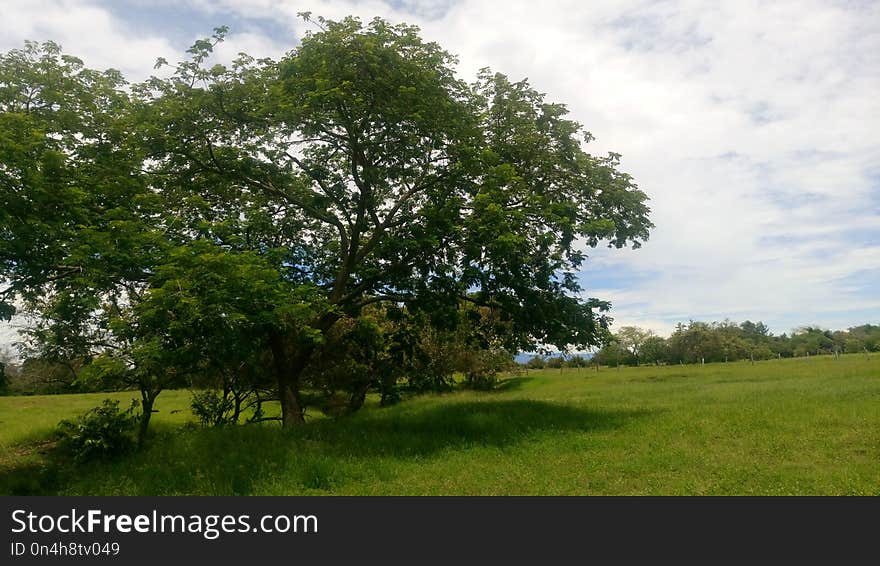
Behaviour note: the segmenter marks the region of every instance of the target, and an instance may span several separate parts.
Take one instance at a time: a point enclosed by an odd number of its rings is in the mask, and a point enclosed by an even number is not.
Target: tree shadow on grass
[[[422,457],[450,448],[480,446],[503,447],[543,433],[590,432],[619,428],[643,413],[592,409],[532,400],[493,400],[472,402],[448,403],[416,411],[403,411],[383,416],[379,411],[334,423],[322,423],[304,434],[309,437],[327,438],[327,449],[344,456]]]
[[[61,471],[67,464],[63,462],[55,443],[50,441],[43,441],[17,446],[13,448],[18,457],[26,457],[25,462],[16,464],[7,462],[0,467],[0,496],[9,495],[22,495],[41,494],[47,492],[53,492],[61,482]]]
[[[271,430],[271,439],[258,447],[260,462],[258,473],[230,473],[229,462],[217,463],[211,472],[202,468],[199,472],[228,482],[229,493],[250,494],[264,490],[267,482],[280,486],[285,493],[298,492],[302,489],[331,493],[352,482],[381,482],[384,473],[390,477],[400,473],[400,466],[415,462],[426,462],[441,453],[484,448],[504,448],[558,434],[579,433],[590,434],[624,427],[633,420],[647,415],[648,411],[599,410],[532,400],[490,400],[471,402],[449,402],[430,407],[404,406],[389,410],[366,411],[348,418],[314,423],[292,431]],[[203,435],[194,451],[222,453],[230,437]],[[284,481],[276,481],[271,476],[278,473],[285,475]],[[247,428],[239,427],[234,433],[252,434]],[[486,457],[475,451],[474,459]],[[250,458],[240,453],[234,457]],[[242,438],[245,445],[252,440]],[[221,443],[208,448],[214,442]],[[235,454],[227,449],[226,454]]]
[[[149,449],[117,462],[96,464],[68,470],[43,487],[32,486],[31,493],[71,492],[75,493],[151,495],[164,494],[224,494],[247,495],[269,490],[275,492],[331,492],[348,483],[361,480],[376,481],[380,468],[424,460],[448,450],[465,450],[484,447],[502,448],[548,435],[572,433],[591,433],[621,428],[649,412],[593,409],[533,400],[487,400],[467,402],[452,402],[429,406],[405,405],[386,410],[367,410],[348,418],[314,422],[292,430],[263,426],[238,426],[221,429],[184,430],[154,439]],[[4,486],[4,478],[0,477],[0,487]]]

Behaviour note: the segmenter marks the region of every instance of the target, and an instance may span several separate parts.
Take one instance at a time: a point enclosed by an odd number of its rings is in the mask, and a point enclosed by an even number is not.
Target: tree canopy
[[[619,167],[619,155],[596,157],[584,151],[592,136],[528,83],[485,70],[470,84],[455,76],[455,58],[435,43],[424,42],[414,26],[350,18],[324,21],[279,61],[241,55],[230,65],[210,64],[212,51],[227,29],[195,43],[182,63],[157,62],[169,76],[127,86],[117,71],[91,72],[52,44],[29,44],[0,58],[0,199],[0,280],[5,281],[2,316],[9,316],[17,299],[41,316],[39,343],[64,357],[112,359],[154,398],[163,386],[213,366],[237,366],[260,357],[270,357],[285,424],[303,420],[302,381],[320,379],[330,343],[367,337],[358,321],[381,314],[396,322],[382,330],[384,354],[406,319],[451,333],[467,318],[479,325],[483,343],[512,351],[544,345],[585,348],[599,344],[608,323],[608,302],[583,296],[577,277],[590,246],[639,247],[651,229],[645,195]],[[375,364],[359,364],[356,371],[377,372]]]

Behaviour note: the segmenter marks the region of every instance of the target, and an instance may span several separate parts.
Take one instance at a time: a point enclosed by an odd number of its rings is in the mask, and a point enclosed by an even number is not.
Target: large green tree
[[[307,34],[300,45],[278,63],[241,56],[231,67],[204,65],[222,33],[193,47],[191,60],[178,64],[173,78],[151,81],[144,91],[144,137],[152,152],[154,181],[167,192],[180,192],[180,217],[196,215],[202,235],[236,246],[279,253],[278,268],[293,283],[313,285],[323,293],[324,308],[306,324],[270,335],[285,423],[301,421],[300,379],[320,347],[319,337],[343,317],[356,317],[367,304],[384,301],[430,311],[436,324],[456,318],[462,300],[492,307],[502,314],[508,345],[513,348],[543,344],[588,346],[595,343],[608,303],[582,299],[575,275],[585,258],[584,249],[603,241],[615,246],[640,245],[650,226],[645,196],[617,166],[617,155],[597,159],[582,149],[591,136],[566,116],[564,105],[550,103],[528,84],[486,71],[470,86],[454,76],[454,58],[435,44],[422,41],[415,27],[349,18],[338,22],[321,20],[319,32]]]
[[[158,64],[172,73],[123,90],[119,75],[64,71],[78,80],[57,90],[76,102],[62,113],[77,126],[66,139],[71,148],[52,149],[60,116],[31,117],[20,109],[31,83],[49,79],[29,76],[11,57],[3,65],[22,74],[9,121],[25,125],[3,146],[18,169],[10,196],[20,214],[31,214],[29,199],[44,199],[48,220],[33,234],[11,213],[0,219],[12,242],[3,248],[3,279],[11,283],[7,295],[27,296],[49,314],[57,301],[81,323],[67,330],[69,335],[88,336],[93,330],[129,345],[130,359],[154,371],[181,368],[224,342],[249,336],[270,350],[285,424],[303,421],[302,387],[319,362],[337,323],[358,320],[368,306],[383,303],[413,314],[424,312],[429,325],[455,329],[466,302],[490,310],[504,348],[595,346],[607,323],[608,302],[584,298],[576,277],[591,246],[638,246],[649,234],[647,198],[619,168],[619,156],[595,157],[583,150],[591,135],[529,84],[484,70],[471,85],[454,76],[455,59],[436,44],[423,41],[415,27],[347,18],[339,22],[320,19],[302,43],[278,62],[241,55],[232,65],[210,65],[210,55],[226,29],[194,45],[186,62]],[[205,267],[224,265],[235,274],[254,268],[262,295],[249,299],[245,277],[211,278]],[[50,253],[31,259],[42,238],[50,244]],[[50,316],[60,329],[68,316]]]
[[[0,273],[0,318],[9,318],[22,306],[37,318],[30,334],[33,355],[69,368],[72,380],[79,379],[78,370],[97,355],[117,354],[116,368],[132,369],[131,344],[119,339],[110,328],[110,321],[137,303],[168,243],[156,221],[163,211],[162,196],[151,188],[142,172],[144,154],[138,141],[131,136],[132,105],[121,74],[113,70],[99,72],[86,68],[79,59],[62,53],[58,44],[27,42],[24,47],[0,55]],[[142,394],[155,389],[153,375],[141,371]],[[150,407],[144,406],[144,418],[149,419]]]

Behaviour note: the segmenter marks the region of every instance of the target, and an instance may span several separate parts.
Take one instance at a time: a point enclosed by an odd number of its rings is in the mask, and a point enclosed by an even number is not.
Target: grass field
[[[880,356],[853,355],[748,363],[586,370],[544,370],[505,379],[497,391],[485,393],[463,392],[414,398],[390,409],[371,405],[354,416],[340,420],[316,419],[297,430],[283,431],[275,425],[243,426],[214,431],[187,425],[189,394],[184,391],[162,393],[157,404],[156,433],[147,450],[113,463],[95,463],[72,469],[55,468],[41,449],[55,422],[97,404],[106,395],[0,398],[0,493],[21,492],[55,494],[382,494],[386,495],[503,494],[687,494],[700,495],[767,494],[880,495]]]

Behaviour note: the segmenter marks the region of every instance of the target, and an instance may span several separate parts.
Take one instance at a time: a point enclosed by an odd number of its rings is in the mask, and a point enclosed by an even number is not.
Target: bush
[[[395,383],[387,384],[383,381],[381,391],[380,406],[386,407],[398,404],[402,399],[399,386]]]
[[[101,406],[95,407],[73,420],[62,420],[57,427],[60,438],[60,446],[71,454],[76,462],[83,462],[96,459],[110,459],[128,452],[136,446],[136,430],[139,416],[136,411],[139,404],[135,399],[127,410],[121,411],[117,400],[105,399]]]
[[[199,420],[202,425],[207,426],[221,426],[227,424],[232,424],[235,420],[233,415],[234,407],[234,403],[232,399],[214,390],[207,390],[193,394],[191,404],[191,408],[193,413]]]
[[[514,364],[512,356],[504,350],[496,349],[484,349],[482,350],[470,350],[459,353],[457,369],[464,374],[465,379],[462,385],[466,388],[478,390],[492,390],[497,383],[497,376],[499,372],[508,371]]]

